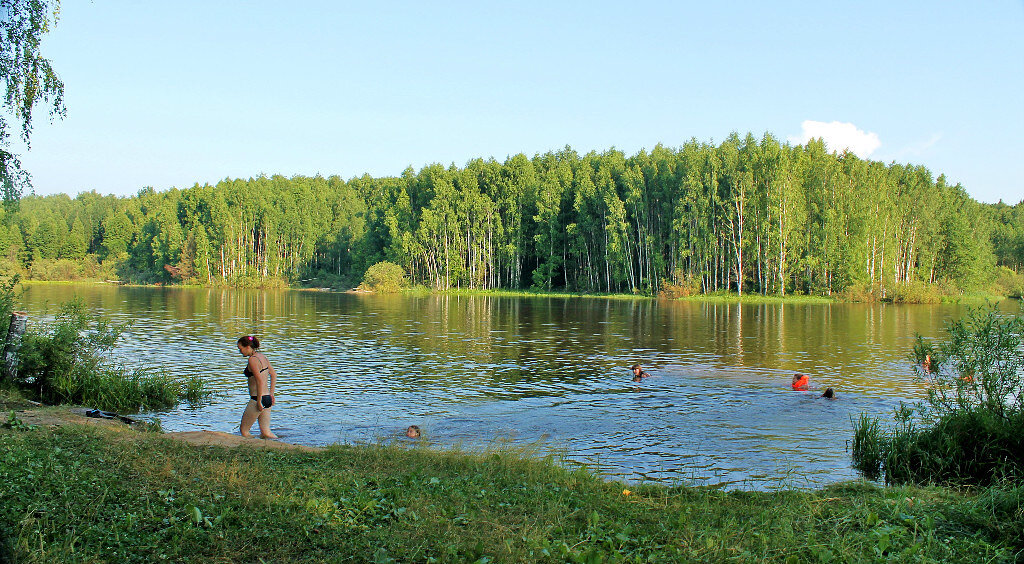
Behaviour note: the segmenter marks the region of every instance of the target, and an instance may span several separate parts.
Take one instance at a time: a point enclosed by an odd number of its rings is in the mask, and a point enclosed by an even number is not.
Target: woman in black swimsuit
[[[275,403],[274,399],[277,377],[276,372],[265,355],[256,351],[259,347],[259,340],[253,336],[244,336],[237,340],[238,351],[244,356],[248,357],[247,365],[243,372],[246,376],[248,381],[249,401],[242,415],[240,430],[243,437],[252,437],[250,430],[254,422],[258,420],[260,429],[260,437],[266,439],[278,439],[270,430],[270,408]]]

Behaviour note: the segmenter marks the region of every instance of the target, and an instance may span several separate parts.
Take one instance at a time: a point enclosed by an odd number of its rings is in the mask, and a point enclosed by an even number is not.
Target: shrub
[[[995,280],[993,281],[992,290],[997,294],[1020,299],[1024,296],[1024,274],[1020,274],[1009,268],[1004,266],[999,266],[996,270]]]
[[[892,299],[893,303],[915,304],[932,304],[941,302],[941,296],[939,290],[934,286],[921,281],[912,281],[898,284],[892,293]]]
[[[357,282],[353,275],[347,274],[338,274],[333,272],[322,270],[316,270],[305,274],[299,282],[298,286],[308,288],[319,288],[348,289],[353,287]]]
[[[364,276],[363,281],[360,287],[367,290],[379,293],[393,293],[399,291],[406,283],[405,273],[401,266],[395,264],[390,262],[385,261],[376,263],[368,268]]]
[[[661,285],[661,287],[657,297],[671,299],[677,299],[696,295],[701,292],[701,282],[699,278],[693,277],[683,277],[679,276],[678,283],[664,281]]]
[[[253,275],[237,275],[228,280],[228,284],[234,288],[245,289],[263,289],[267,290],[288,288],[288,284],[286,280],[276,277],[260,277]]]
[[[872,480],[883,474],[887,483],[938,483],[988,485],[1005,479],[1018,480],[1024,477],[1024,349],[1022,345],[1024,317],[1003,315],[993,306],[970,310],[963,319],[948,323],[947,339],[936,347],[918,336],[912,357],[918,374],[927,374],[932,380],[927,401],[915,409],[902,405],[896,412],[896,427],[884,432],[875,418],[862,416],[855,426],[853,456],[854,467]],[[931,355],[930,370],[924,370],[919,363],[926,353]]]
[[[210,394],[201,378],[194,376],[182,384],[165,373],[142,369],[129,369],[108,360],[109,353],[129,324],[111,324],[102,319],[90,320],[81,301],[75,300],[63,305],[55,320],[40,330],[30,330],[24,335],[18,357],[16,384],[35,393],[41,401],[52,404],[69,403],[88,405],[101,409],[128,412],[174,407],[181,398],[196,402]]]
[[[872,303],[877,303],[882,299],[883,291],[881,286],[877,283],[855,282],[840,293],[841,299],[849,302]]]
[[[0,272],[5,273],[5,275],[24,275],[25,272],[20,263],[16,260],[6,257],[0,256]]]
[[[942,418],[927,428],[918,429],[908,424],[897,428],[893,435],[885,463],[886,481],[896,484],[930,482],[953,484],[990,484],[1021,477],[1024,466],[1024,414],[1017,413],[1005,419],[989,411],[975,409],[954,413]]]
[[[95,256],[91,254],[80,260],[62,259],[40,259],[33,262],[28,268],[28,277],[33,280],[54,281],[68,281],[88,279],[95,279],[100,268]]]

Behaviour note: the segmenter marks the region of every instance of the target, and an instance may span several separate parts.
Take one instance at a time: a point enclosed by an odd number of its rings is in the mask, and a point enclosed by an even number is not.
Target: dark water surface
[[[239,335],[256,334],[280,376],[272,426],[282,440],[310,445],[399,439],[406,426],[417,423],[433,445],[479,448],[501,441],[535,445],[619,478],[750,488],[811,487],[855,477],[847,450],[852,434],[851,418],[863,411],[888,415],[900,400],[919,401],[926,391],[906,360],[916,331],[928,337],[940,336],[944,321],[964,314],[961,305],[912,306],[841,304],[738,305],[642,300],[427,296],[371,296],[316,292],[38,285],[28,287],[20,303],[36,318],[56,311],[58,304],[77,294],[96,312],[135,324],[116,352],[125,363],[161,366],[173,375],[202,374],[220,395],[206,405],[155,413],[167,430],[236,430],[247,396],[244,363],[234,344]],[[794,392],[787,387],[794,371],[811,374],[812,392]],[[641,360],[654,377],[633,385],[628,366]],[[840,398],[831,402],[817,396],[829,385]]]

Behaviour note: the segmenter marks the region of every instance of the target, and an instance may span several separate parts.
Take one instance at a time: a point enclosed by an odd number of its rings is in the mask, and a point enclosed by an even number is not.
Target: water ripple
[[[242,359],[233,345],[239,334],[258,334],[280,377],[273,427],[284,440],[310,445],[400,440],[407,424],[419,424],[426,440],[437,446],[485,447],[500,439],[530,445],[618,478],[763,489],[783,484],[809,487],[855,477],[847,451],[852,418],[862,412],[886,415],[900,402],[924,398],[925,388],[909,369],[906,357],[916,332],[929,337],[939,335],[943,321],[963,312],[958,306],[769,305],[759,306],[589,299],[462,297],[381,297],[318,293],[72,286],[90,307],[120,321],[134,320],[131,336],[115,352],[125,363],[158,366],[175,375],[202,374],[219,395],[205,405],[154,413],[168,430],[233,430],[247,398]],[[28,286],[23,306],[37,319],[53,313],[69,287]],[[794,371],[811,374],[813,391],[796,393],[787,387]],[[627,366],[640,361],[654,376],[639,383],[631,382]],[[838,390],[838,401],[818,397],[826,385]]]

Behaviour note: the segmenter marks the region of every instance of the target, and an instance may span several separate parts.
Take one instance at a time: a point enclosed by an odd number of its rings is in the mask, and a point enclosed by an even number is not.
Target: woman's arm
[[[270,386],[269,393],[271,396],[272,406],[276,401],[276,384],[277,376],[276,371],[273,367],[268,361],[269,370],[270,376]]]

